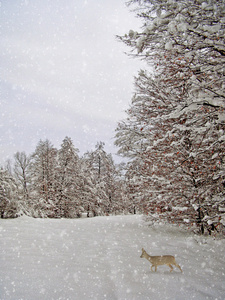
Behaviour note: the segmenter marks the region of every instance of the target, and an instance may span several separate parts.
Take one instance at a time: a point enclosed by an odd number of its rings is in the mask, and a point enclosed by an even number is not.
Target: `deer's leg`
[[[175,264],[176,267],[180,269],[181,273],[182,271],[181,267],[177,264]]]
[[[153,265],[151,265],[151,271],[153,271]]]
[[[155,273],[157,270],[157,265],[155,265]]]
[[[170,272],[174,271],[173,270],[173,268],[171,264],[168,264],[168,265],[170,268]]]

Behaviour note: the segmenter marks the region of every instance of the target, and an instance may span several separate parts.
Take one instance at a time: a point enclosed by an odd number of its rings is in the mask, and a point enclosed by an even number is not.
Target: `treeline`
[[[39,142],[34,152],[29,157],[23,152],[17,152],[14,157],[14,162],[9,165],[5,168],[0,170],[0,209],[2,218],[14,217],[25,214],[33,217],[70,218],[79,217],[86,212],[88,216],[105,215],[113,213],[125,213],[133,209],[132,205],[127,196],[124,186],[123,172],[120,165],[115,165],[111,155],[106,153],[104,149],[104,143],[101,142],[96,145],[95,151],[88,152],[79,158],[79,150],[73,146],[72,138],[66,137],[62,143],[60,149],[56,149],[49,140]]]

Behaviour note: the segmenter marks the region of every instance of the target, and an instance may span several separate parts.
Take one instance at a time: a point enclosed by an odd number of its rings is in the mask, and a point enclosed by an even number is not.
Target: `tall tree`
[[[81,175],[80,160],[78,154],[79,150],[75,148],[72,141],[70,137],[65,137],[62,143],[61,147],[58,152],[57,180],[58,184],[57,185],[57,195],[59,211],[61,217],[74,217],[80,214],[80,210],[82,194],[81,189]]]
[[[113,209],[113,204],[116,199],[115,195],[117,188],[115,177],[116,175],[116,169],[111,155],[106,153],[104,149],[104,143],[100,142],[96,146],[96,150],[85,154],[86,163],[89,164],[90,168],[92,171],[92,177],[94,181],[95,187],[94,214],[100,214],[111,213]]]
[[[0,208],[1,218],[16,217],[20,212],[20,208],[18,204],[17,197],[18,199],[18,191],[16,181],[8,171],[3,169],[0,169]]]
[[[32,178],[31,188],[30,195],[33,202],[34,213],[38,216],[44,216],[53,217],[57,208],[55,201],[55,173],[57,162],[57,150],[53,146],[49,140],[43,141],[41,139],[31,157],[31,161],[29,169],[29,174]]]
[[[81,167],[82,181],[81,179],[82,186],[81,191],[82,189],[82,206],[87,213],[88,218],[92,215],[97,215],[98,213],[97,191],[96,186],[96,174],[94,169],[92,165],[91,153],[87,151],[81,159]]]
[[[17,152],[14,156],[14,173],[17,180],[21,189],[20,193],[23,200],[25,204],[26,204],[29,198],[29,194],[28,187],[29,183],[28,170],[30,162],[30,157],[29,157],[24,153],[26,152]]]
[[[225,126],[224,119],[225,96],[224,89],[225,75],[223,71],[225,61],[224,42],[225,25],[222,21],[225,15],[224,6],[224,1],[215,1],[205,2],[192,0],[188,1],[130,1],[130,4],[138,3],[138,16],[143,18],[143,30],[138,33],[131,30],[128,35],[119,38],[133,49],[132,55],[143,58],[151,68],[151,72],[141,71],[136,79],[136,94],[133,98],[127,119],[117,126],[116,143],[120,148],[120,152],[133,158],[138,164],[139,183],[143,182],[141,189],[145,186],[150,200],[145,205],[149,206],[153,205],[161,212],[167,208],[167,219],[178,221],[195,221],[197,214],[195,208],[204,207],[209,219],[218,216],[218,207],[223,204],[225,175],[224,170],[224,134]]]

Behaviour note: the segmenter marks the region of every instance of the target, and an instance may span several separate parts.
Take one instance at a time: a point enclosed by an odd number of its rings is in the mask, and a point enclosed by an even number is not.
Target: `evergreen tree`
[[[135,81],[136,87],[136,93],[133,98],[131,107],[127,112],[128,116],[126,120],[120,123],[117,128],[116,143],[120,148],[119,152],[133,159],[133,165],[138,166],[136,173],[132,171],[138,182],[135,193],[143,198],[142,204],[150,211],[157,211],[161,217],[176,222],[196,222],[198,215],[196,209],[205,209],[205,220],[217,220],[220,216],[219,207],[223,205],[225,172],[224,171],[224,132],[225,128],[224,117],[225,97],[224,74],[223,70],[225,61],[224,42],[225,29],[223,20],[225,15],[224,6],[224,1],[215,1],[205,2],[192,0],[188,1],[146,1],[130,1],[130,3],[138,3],[138,16],[143,19],[143,30],[139,33],[132,31],[120,39],[132,48],[132,55],[143,58],[151,68],[151,72],[141,71]]]
[[[43,141],[41,139],[31,157],[31,161],[29,169],[29,175],[31,178],[30,195],[33,206],[33,212],[34,216],[41,217],[54,217],[57,209],[55,188],[56,182],[55,180],[56,176],[55,174],[57,162],[57,151],[50,142],[49,140]]]
[[[85,154],[86,163],[89,164],[92,175],[91,176],[95,186],[95,193],[94,207],[91,205],[93,207],[95,215],[102,214],[107,214],[112,212],[114,208],[115,201],[117,201],[116,194],[117,187],[115,179],[116,173],[116,169],[111,155],[106,153],[104,149],[104,143],[101,142],[96,144],[96,150]]]
[[[67,136],[63,141],[61,147],[58,152],[57,180],[57,203],[60,217],[72,217],[79,216],[81,212],[80,209],[82,196],[81,185],[82,187],[81,176],[80,160],[77,152],[80,151],[74,147],[72,140]]]
[[[82,184],[82,206],[87,213],[87,217],[94,216],[98,214],[97,192],[96,185],[96,176],[94,168],[92,166],[91,153],[87,151],[81,159],[81,164]]]

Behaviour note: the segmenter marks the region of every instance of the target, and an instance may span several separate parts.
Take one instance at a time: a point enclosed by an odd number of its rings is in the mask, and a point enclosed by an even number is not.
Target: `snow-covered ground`
[[[34,219],[26,217],[10,220],[0,220],[0,299],[4,300],[13,299],[33,300],[38,299],[95,299],[99,300],[104,299],[110,300],[117,299],[125,300],[140,299],[177,299],[181,300],[188,299],[225,299],[225,240],[216,240],[204,237],[197,237],[173,227],[166,226],[148,227],[143,221],[141,216],[114,216],[67,220],[68,219]],[[171,274],[167,266],[159,266],[157,272],[151,272],[149,261],[140,258],[142,246],[149,253],[153,255],[170,254],[175,255],[177,262],[183,269],[183,274],[176,267]]]

